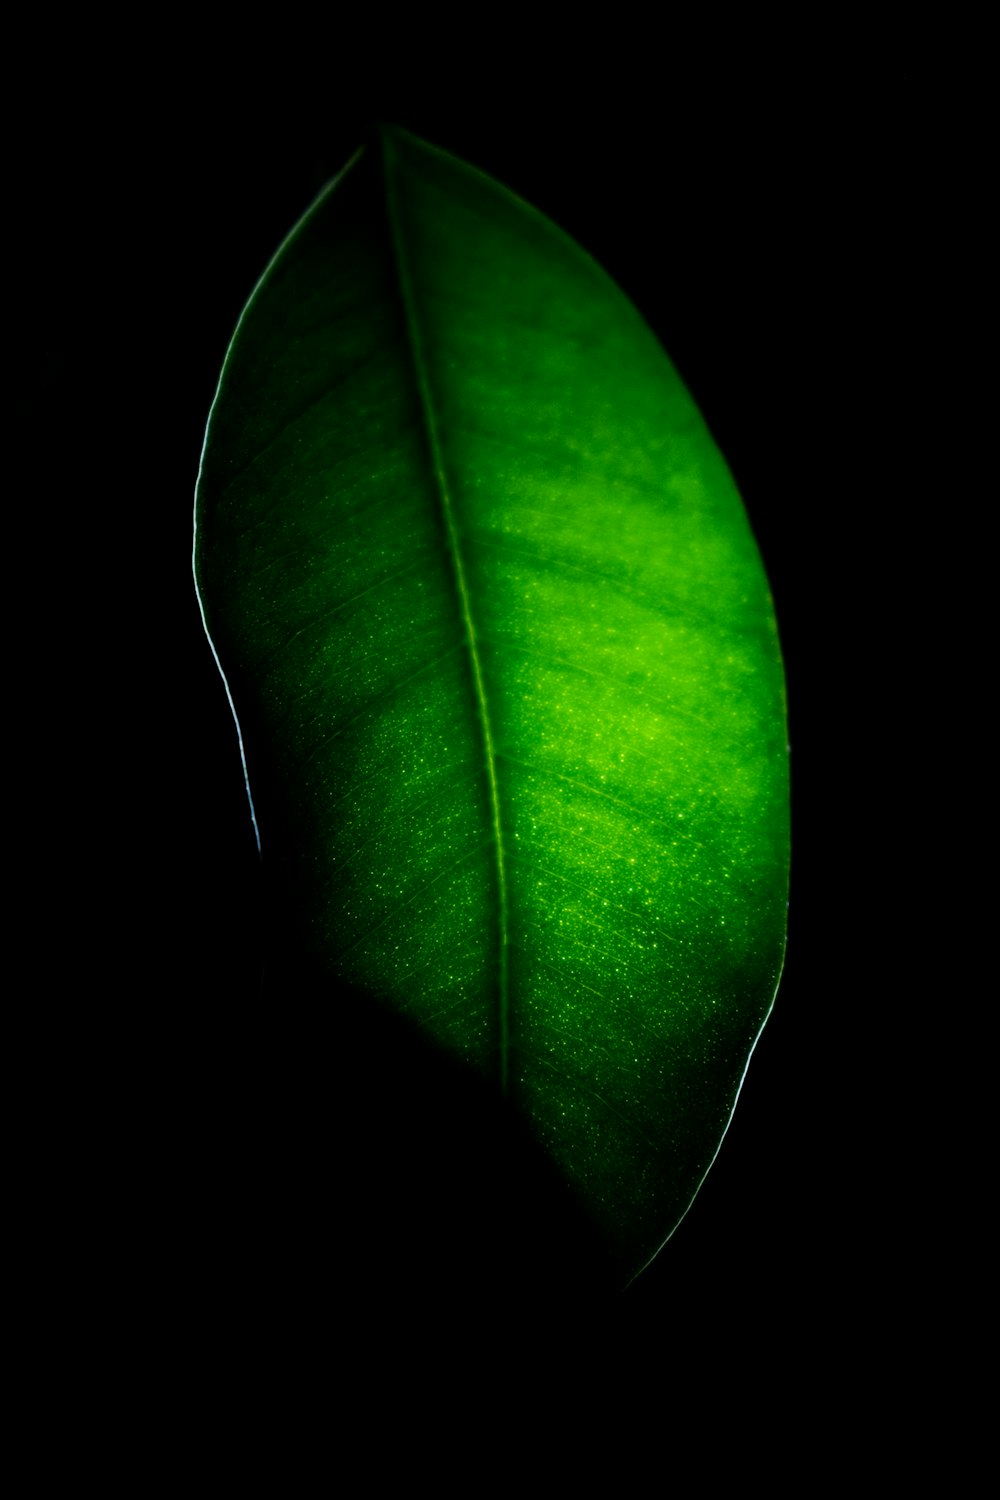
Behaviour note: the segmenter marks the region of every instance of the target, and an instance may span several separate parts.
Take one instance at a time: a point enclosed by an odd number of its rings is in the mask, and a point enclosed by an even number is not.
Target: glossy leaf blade
[[[297,941],[332,976],[373,991],[505,1089],[633,1272],[652,1255],[686,1210],[717,1149],[781,970],[787,889],[788,795],[782,672],[772,608],[760,559],[731,476],[673,367],[635,309],[592,260],[549,222],[482,174],[399,132],[383,132],[322,195],[275,257],[244,313],[228,354],[208,428],[198,491],[196,569],[205,618],[242,722],[263,850],[297,912]]]

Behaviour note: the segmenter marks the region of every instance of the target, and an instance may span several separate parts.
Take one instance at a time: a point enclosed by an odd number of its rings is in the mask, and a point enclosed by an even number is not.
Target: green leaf
[[[780,652],[766,577],[731,477],[684,385],[640,315],[596,264],[545,218],[477,171],[399,131],[385,129],[326,189],[276,253],[243,313],[226,358],[207,432],[196,502],[196,575],[205,621],[238,712],[264,862],[306,961],[329,978],[387,1003],[500,1091],[525,1120],[610,1246],[622,1279],[644,1266],[685,1214],[716,1153],[780,976],[785,934],[788,857],[787,747]]]

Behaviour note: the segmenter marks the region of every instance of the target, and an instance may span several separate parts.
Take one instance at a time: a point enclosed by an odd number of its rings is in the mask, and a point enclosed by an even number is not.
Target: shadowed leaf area
[[[333,1109],[331,1154],[316,1212],[349,1203],[341,1232],[359,1266],[393,1262],[395,1223],[412,1251],[429,1225],[428,1277],[459,1280],[489,1241],[517,1277],[557,1278],[573,1241],[581,1280],[620,1285],[642,1268],[682,1217],[715,1155],[778,980],[784,944],[788,849],[787,759],[781,660],[766,578],[734,482],[679,377],[637,312],[589,257],[544,218],[483,175],[402,133],[386,130],[355,157],[284,242],[247,306],[228,353],[209,423],[197,498],[196,574],[206,622],[239,715],[273,922],[270,984],[286,1043],[276,1057],[312,1163]],[[289,1164],[288,1199],[307,1203],[313,1168]]]

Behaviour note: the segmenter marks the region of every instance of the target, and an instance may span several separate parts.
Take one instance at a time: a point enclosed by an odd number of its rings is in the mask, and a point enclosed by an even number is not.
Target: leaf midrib
[[[505,859],[493,737],[482,666],[465,569],[424,352],[416,295],[400,224],[394,175],[397,164],[388,130],[380,130],[387,213],[412,363],[444,526],[445,543],[452,563],[458,606],[466,638],[487,775],[498,883],[499,970],[497,993],[499,1012],[500,1066],[500,1091],[506,1096],[509,1085],[508,911]]]

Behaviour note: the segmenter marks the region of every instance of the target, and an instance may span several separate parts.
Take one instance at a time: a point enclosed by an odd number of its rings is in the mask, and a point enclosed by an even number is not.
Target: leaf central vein
[[[458,600],[468,648],[475,699],[482,736],[497,865],[499,941],[499,976],[498,989],[501,1090],[506,1095],[509,1081],[508,907],[504,852],[494,744],[483,671],[459,534],[429,379],[414,286],[401,228],[394,173],[393,149],[387,136],[383,137],[387,207],[412,358],[438,494],[440,499],[447,546],[453,567]]]

